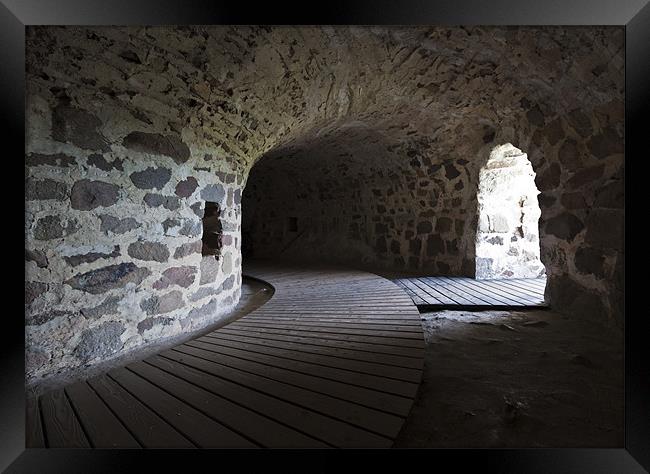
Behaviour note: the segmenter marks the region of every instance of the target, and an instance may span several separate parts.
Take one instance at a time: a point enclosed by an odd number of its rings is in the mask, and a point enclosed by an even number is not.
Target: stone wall
[[[241,277],[239,199],[244,179],[241,165],[209,142],[200,139],[179,121],[179,115],[143,94],[131,92],[129,81],[121,82],[118,74],[104,76],[97,74],[98,64],[88,60],[77,74],[66,75],[52,64],[41,67],[36,65],[38,44],[29,49],[32,69],[28,73],[25,203],[26,277],[25,307],[27,375],[29,381],[104,361],[156,342],[215,323],[239,302]],[[202,256],[202,218],[206,200],[221,206],[222,248],[219,256]],[[122,68],[133,64],[133,56],[124,55]],[[97,81],[112,82],[110,88]]]
[[[623,44],[620,30],[594,28],[591,35],[579,28],[539,28],[534,39],[529,29],[491,28],[471,40],[475,47],[485,41],[483,49],[456,69],[438,47],[431,67],[418,68],[409,63],[408,70],[417,70],[417,77],[403,84],[413,84],[411,106],[400,104],[381,116],[364,110],[334,125],[307,131],[265,155],[251,171],[243,201],[243,229],[253,256],[301,259],[326,259],[368,268],[429,272],[444,275],[476,275],[476,243],[480,212],[477,196],[480,172],[495,147],[508,142],[527,153],[540,194],[524,204],[528,230],[524,235],[537,276],[545,265],[549,280],[546,298],[555,309],[569,314],[608,320],[621,326],[624,256],[623,247]],[[358,108],[368,95],[377,100],[370,92],[354,100]],[[289,221],[297,217],[298,231],[289,230]],[[532,250],[539,235],[540,257]],[[604,42],[597,49],[586,37]],[[532,222],[539,211],[539,234]],[[467,58],[468,44],[457,47]],[[506,42],[491,42],[505,32]],[[413,113],[407,120],[400,115],[406,111]],[[510,269],[498,270],[505,277]]]
[[[479,173],[479,184],[477,192],[479,222],[476,237],[476,259],[475,278],[480,279],[503,278],[535,278],[545,275],[545,270],[540,258],[539,231],[538,221],[541,213],[537,198],[539,193],[534,182],[535,174],[525,153],[508,143],[495,148],[490,154],[488,161]]]
[[[31,27],[27,28],[26,271],[27,374],[31,378],[86,364],[186,331],[190,313],[202,325],[236,302],[240,278],[240,198],[252,166],[250,191],[259,202],[254,226],[266,226],[257,239],[278,255],[293,237],[287,229],[295,216],[298,230],[311,218],[308,231],[292,244],[297,259],[321,255],[398,268],[420,268],[443,273],[472,273],[478,220],[476,193],[479,172],[495,146],[509,142],[529,155],[539,188],[541,257],[549,277],[547,295],[552,305],[570,312],[621,321],[623,272],[623,29],[610,27],[459,27],[196,27]],[[223,224],[223,246],[218,269],[200,260],[200,206],[204,200],[219,203]]]
[[[280,150],[262,159],[251,171],[243,197],[242,231],[245,247],[249,242],[252,256],[285,258],[295,260],[324,260],[357,265],[368,269],[423,270],[445,275],[462,274],[473,275],[473,261],[466,259],[467,247],[473,245],[473,239],[464,239],[470,210],[460,204],[466,201],[467,171],[457,164],[449,163],[443,166],[426,161],[427,167],[422,170],[416,144],[402,145],[385,142],[380,134],[366,128],[351,126],[296,151]],[[291,218],[296,218],[297,227],[294,232],[290,227]]]

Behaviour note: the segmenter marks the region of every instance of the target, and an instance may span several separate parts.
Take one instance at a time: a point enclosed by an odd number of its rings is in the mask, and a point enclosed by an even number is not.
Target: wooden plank
[[[120,368],[109,371],[107,375],[153,410],[168,423],[199,447],[207,448],[221,447],[239,448],[246,447],[257,447],[254,443],[213,420],[205,416],[190,406],[130,371],[125,368]]]
[[[295,370],[299,364],[293,361],[267,354],[255,353],[245,350],[195,340],[187,343],[186,345],[218,354],[218,356],[213,356],[218,363],[259,375],[284,383],[300,387],[368,407],[401,416],[406,416],[410,410],[411,400],[343,381],[322,377],[313,365],[311,374],[306,370]]]
[[[360,336],[345,334],[323,333],[284,328],[265,328],[261,327],[253,328],[244,328],[240,326],[224,329],[223,331],[206,334],[207,336],[222,337],[240,336],[251,337],[281,341],[288,341],[287,337],[304,337],[326,341],[330,340],[335,341],[343,341],[353,344],[359,343],[367,345],[368,350],[363,352],[374,352],[370,346],[382,346],[400,348],[405,350],[412,349],[424,349],[424,341],[420,341],[415,339],[396,339],[385,337]],[[307,344],[314,345],[311,342],[305,341]]]
[[[430,304],[439,304],[435,302],[437,301],[444,305],[455,305],[459,303],[446,292],[442,289],[429,284],[425,284],[418,279],[414,279],[412,283],[421,288],[434,299],[433,300],[429,299]]]
[[[25,444],[26,448],[45,448],[46,444],[45,440],[40,412],[38,397],[30,397],[26,399],[26,435]]]
[[[513,279],[520,285],[538,291],[542,291],[546,288],[547,278],[543,277],[544,278],[527,278]]]
[[[112,411],[128,429],[143,447],[148,448],[191,448],[195,445],[132,395],[103,374],[88,380],[89,384]]]
[[[142,447],[98,396],[90,386],[84,382],[77,382],[66,387],[65,391],[78,416],[79,420],[93,447],[100,448],[138,448]]]
[[[255,342],[243,342],[237,339],[246,339],[248,338],[236,338],[210,338],[212,342],[219,345],[247,351],[247,357],[254,357],[258,354],[263,354],[285,359],[284,366],[296,371],[310,371],[307,373],[317,373],[322,377],[344,382],[406,397],[413,398],[417,391],[417,383],[407,383],[377,375],[360,373],[326,365],[328,361],[322,361],[317,357],[312,357],[308,352],[307,355],[298,352],[285,349],[283,345],[274,346],[263,340],[248,339]]]
[[[312,362],[320,365],[372,375],[377,375],[407,382],[419,383],[422,375],[420,370],[373,363],[360,360],[343,358],[334,356],[328,351],[321,350],[317,347],[313,347],[303,344],[291,343],[280,339],[270,339],[262,337],[231,335],[227,337],[220,336],[219,339],[231,340],[269,347],[273,347],[282,351],[282,355],[288,359],[306,362]]]
[[[507,280],[507,282],[517,286],[520,288],[523,288],[537,295],[544,295],[546,284],[546,280],[543,278],[541,283],[531,283],[531,279],[516,279],[512,280]]]
[[[406,321],[419,321],[419,313],[415,307],[412,308],[407,311],[395,310],[385,311],[387,310],[380,311],[375,309],[353,310],[344,310],[332,311],[308,308],[304,308],[299,311],[294,311],[272,310],[263,307],[244,317],[270,317],[278,315],[280,316],[295,317],[311,316],[320,317],[352,317],[360,319],[365,318],[392,318],[397,317]]]
[[[521,302],[502,293],[494,290],[493,288],[484,286],[476,280],[465,278],[458,278],[458,284],[463,286],[469,290],[473,291],[477,294],[481,294],[500,302],[497,304],[504,306],[511,306],[515,307],[524,305]]]
[[[461,289],[454,286],[453,281],[449,280],[446,280],[449,284],[443,287],[438,286],[437,289],[444,294],[450,298],[454,300],[460,304],[470,306],[476,304],[476,299],[467,294]],[[418,282],[423,286],[428,286],[427,282],[423,279],[419,279]],[[480,305],[485,303],[479,302]]]
[[[228,334],[233,333],[238,334],[252,332],[258,332],[310,337],[316,337],[322,339],[328,339],[355,342],[362,342],[370,344],[410,348],[424,348],[424,342],[416,339],[408,339],[357,335],[341,334],[330,332],[309,331],[301,329],[294,329],[290,326],[286,327],[280,327],[276,325],[267,327],[256,326],[255,328],[251,328],[244,326],[237,326],[229,325],[221,329],[222,333]]]
[[[492,288],[494,292],[498,292],[503,295],[511,299],[514,299],[524,305],[536,304],[538,300],[523,294],[503,285],[496,281],[488,280],[481,280],[479,284],[482,284],[486,287]]]
[[[45,436],[47,440],[48,447],[53,448],[69,448],[73,447],[78,448],[89,448],[91,446],[73,410],[68,401],[63,389],[55,389],[44,394],[40,397],[41,409],[41,413],[43,421]]]
[[[304,321],[311,322],[320,322],[337,323],[335,322],[362,324],[366,322],[375,325],[397,325],[408,327],[412,330],[421,330],[421,321],[413,319],[408,320],[400,318],[396,316],[383,316],[379,318],[367,317],[352,317],[342,316],[338,318],[334,317],[303,315],[292,316],[288,315],[256,315],[248,315],[240,320],[249,322],[254,321],[264,322],[267,321],[290,322],[300,322]]]
[[[276,448],[299,447],[328,447],[324,443],[308,436],[228,400],[189,382],[167,371],[145,362],[135,362],[127,366],[141,377],[158,386],[219,422],[240,432],[263,447]],[[210,377],[206,373],[203,377]]]
[[[436,305],[440,304],[441,305],[448,304],[448,302],[455,303],[449,299],[446,295],[430,285],[422,285],[422,281],[418,281],[418,287],[428,295],[426,303]],[[411,281],[416,280],[415,278]]]
[[[405,357],[391,354],[373,353],[346,348],[335,347],[328,345],[325,346],[321,345],[316,346],[304,344],[300,345],[292,342],[291,346],[298,351],[302,352],[322,355],[355,361],[362,361],[398,367],[416,369],[421,369],[423,365],[422,357]],[[203,337],[194,340],[212,343],[216,343],[215,339],[230,339],[230,337],[221,337],[218,333],[213,335],[209,334]]]
[[[479,305],[486,305],[490,306],[493,305],[492,299],[481,294],[471,291],[472,285],[465,286],[461,284],[460,279],[444,277],[440,278],[448,284],[444,287],[448,291],[453,291],[462,295],[471,300],[474,304]]]
[[[484,304],[491,305],[502,305],[507,302],[497,299],[490,295],[485,294],[476,290],[471,284],[467,283],[465,279],[455,278],[457,286],[473,296],[478,299],[485,302]],[[430,282],[430,284],[439,286],[443,292],[447,284],[443,280],[427,277],[424,279]]]
[[[325,309],[329,308],[333,310],[342,309],[361,309],[365,308],[372,309],[379,309],[384,308],[389,309],[398,308],[407,309],[412,309],[412,304],[400,295],[399,299],[391,300],[390,295],[386,295],[379,301],[368,302],[361,298],[357,297],[346,301],[335,297],[330,301],[326,301],[323,295],[317,294],[310,296],[304,294],[293,298],[289,301],[278,301],[266,303],[270,308],[286,310],[293,309],[300,310],[304,309],[305,305],[314,304],[318,304],[318,309]]]
[[[398,324],[375,324],[374,321],[357,321],[348,323],[341,321],[335,322],[312,320],[298,318],[291,320],[280,320],[272,318],[243,318],[231,324],[244,325],[269,324],[291,324],[292,326],[319,329],[333,329],[373,331],[383,334],[389,332],[397,337],[412,337],[418,339],[422,337],[422,332],[421,327],[415,326],[405,326]]]
[[[443,292],[451,298],[457,301],[461,304],[470,306],[473,305],[481,305],[490,304],[485,301],[478,298],[466,292],[462,287],[455,285],[453,280],[445,278],[444,281],[448,283],[448,285],[444,287],[439,287],[439,291]],[[426,285],[427,283],[425,279],[422,279],[422,283]]]
[[[172,350],[201,358],[216,365],[223,377],[235,382],[258,390],[286,401],[340,420],[385,437],[396,436],[403,422],[399,417],[393,416],[324,394],[285,383],[260,375],[228,366],[222,363],[224,356],[215,354],[206,350],[188,346],[180,346]]]
[[[408,279],[403,279],[402,282],[416,295],[423,300],[427,304],[446,304],[447,298],[443,295],[435,295],[443,298],[438,298],[429,293],[421,288],[414,280]]]
[[[525,296],[532,299],[536,301],[543,301],[543,293],[542,293],[519,286],[515,283],[511,282],[507,280],[499,280],[498,282],[501,287],[511,289],[515,294]]]
[[[331,333],[336,334],[364,336],[369,336],[377,338],[403,339],[410,340],[421,341],[423,337],[421,333],[413,332],[403,332],[379,330],[373,330],[342,328],[338,331],[336,327],[312,325],[302,326],[294,324],[268,323],[262,323],[250,324],[243,320],[239,320],[228,325],[228,327],[238,328],[255,327],[284,328],[299,331],[306,331],[317,332],[325,334]]]
[[[400,280],[395,280],[395,283],[399,285],[402,289],[412,300],[416,305],[419,305],[426,304],[426,301],[421,298],[417,295]]]
[[[306,434],[322,440],[335,447],[387,447],[391,445],[391,441],[387,438],[379,436],[349,424],[267,394],[262,391],[232,381],[225,377],[221,366],[197,357],[171,350],[147,360],[157,366],[168,359],[194,370],[192,382],[210,391],[209,384],[217,384],[211,389],[231,400],[239,400],[241,404],[293,427]],[[170,367],[167,363],[169,370],[178,370],[178,365]],[[205,372],[214,376],[210,378],[205,377]]]
[[[329,334],[327,338],[320,335],[299,334],[301,335],[289,334],[286,330],[257,328],[253,331],[231,331],[227,333],[224,331],[217,331],[206,334],[206,337],[212,337],[229,339],[233,339],[234,335],[242,337],[258,337],[269,340],[293,342],[301,344],[295,348],[307,352],[313,352],[308,350],[311,346],[347,349],[372,353],[398,355],[422,360],[424,353],[424,347],[417,347],[401,346],[378,344],[361,340],[333,339]]]
[[[417,313],[417,309],[413,305],[411,300],[408,305],[404,304],[396,305],[381,306],[372,304],[363,306],[352,307],[349,305],[333,308],[319,304],[319,302],[312,300],[310,301],[304,300],[302,306],[269,306],[268,303],[254,311],[256,313],[293,313],[314,312],[338,314],[351,312],[354,313],[371,313],[375,312],[380,313],[398,313],[406,315],[413,315]]]

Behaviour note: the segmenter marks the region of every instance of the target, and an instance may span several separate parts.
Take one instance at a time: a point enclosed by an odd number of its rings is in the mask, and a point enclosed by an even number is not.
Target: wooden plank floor
[[[410,277],[393,279],[394,282],[404,290],[418,307],[426,309],[462,308],[483,309],[499,309],[516,307],[520,308],[531,307],[547,307],[543,297],[547,278],[482,280],[477,280],[464,277]]]
[[[275,292],[270,300],[247,315],[219,329],[148,358],[50,392],[27,402],[27,447],[157,448],[346,447],[390,447],[409,413],[422,376],[424,343],[418,310],[409,297],[393,282],[369,273],[338,268],[289,268],[260,263],[246,266],[245,273],[273,285]]]

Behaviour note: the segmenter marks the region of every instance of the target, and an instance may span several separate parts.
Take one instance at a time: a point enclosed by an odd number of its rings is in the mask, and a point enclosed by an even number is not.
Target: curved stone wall
[[[320,226],[343,242],[362,242],[350,262],[374,255],[388,266],[427,266],[438,271],[471,272],[476,221],[477,173],[496,144],[509,142],[528,153],[540,191],[542,260],[548,269],[550,302],[571,310],[620,320],[623,266],[622,238],[623,28],[260,27],[31,27],[27,28],[26,271],[27,376],[30,380],[105,359],[215,320],[237,301],[240,284],[240,201],[250,168],[262,157],[260,171],[273,156],[286,163],[268,171],[268,177],[298,165],[298,157],[307,158],[300,182],[285,187],[278,181],[262,199],[269,207],[267,236],[277,236],[296,211],[285,206],[291,193],[306,194],[309,206],[327,203]],[[223,245],[218,266],[200,258],[202,202],[218,202],[223,225]]]
[[[245,166],[221,152],[214,143],[196,135],[197,129],[184,123],[187,109],[177,109],[152,97],[149,81],[135,82],[145,50],[116,50],[115,66],[76,55],[74,48],[100,48],[101,39],[75,28],[33,29],[28,42],[28,86],[27,107],[25,256],[26,264],[26,349],[28,381],[107,360],[154,342],[215,323],[238,303],[241,282],[240,231],[240,199]],[[202,219],[206,201],[219,203],[223,247],[218,257],[202,255]],[[52,43],[62,43],[59,53],[42,60]]]

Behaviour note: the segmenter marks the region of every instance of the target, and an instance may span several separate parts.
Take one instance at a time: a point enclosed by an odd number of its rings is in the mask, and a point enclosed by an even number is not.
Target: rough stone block
[[[157,168],[149,167],[142,171],[135,172],[130,175],[130,179],[137,188],[144,189],[162,189],[171,178],[171,169],[158,167]]]
[[[51,240],[64,237],[73,234],[79,230],[76,220],[70,219],[64,224],[59,216],[47,216],[38,220],[34,229],[34,238],[38,240]]]
[[[427,256],[432,257],[441,254],[445,253],[445,244],[443,239],[438,235],[430,235],[427,240]]]
[[[202,258],[200,266],[200,284],[215,283],[219,268],[219,264],[214,256],[206,256]]]
[[[108,207],[113,205],[118,201],[119,195],[119,186],[101,181],[93,181],[86,179],[75,182],[72,188],[70,198],[72,208],[79,210],[91,210],[100,207]]]
[[[108,296],[102,303],[97,306],[90,308],[85,308],[80,311],[83,316],[88,319],[98,319],[105,315],[110,314],[114,314],[118,312],[118,306],[121,298],[117,296]]]
[[[588,216],[586,223],[587,231],[585,237],[586,242],[595,247],[602,249],[609,249],[622,250],[624,242],[624,211],[620,209],[593,209]]]
[[[574,260],[575,266],[581,273],[594,275],[598,278],[603,278],[605,273],[604,270],[604,266],[605,258],[602,250],[589,247],[581,247],[576,250]]]
[[[46,292],[48,287],[46,283],[38,282],[25,282],[25,304],[27,305],[31,304],[34,300]]]
[[[62,317],[70,317],[74,315],[71,312],[62,310],[50,310],[42,313],[28,315],[26,319],[26,325],[35,326],[44,324],[54,320],[54,319]]]
[[[99,229],[107,234],[111,232],[115,234],[123,234],[142,226],[136,219],[130,217],[121,219],[110,215],[101,215],[99,216],[101,223]]]
[[[146,204],[151,207],[163,207],[169,210],[175,210],[179,209],[180,205],[179,198],[172,196],[164,196],[159,194],[147,193],[143,199]]]
[[[57,141],[66,143],[66,141],[84,149],[99,150],[106,152],[110,151],[107,141],[97,130],[102,124],[100,120],[94,115],[86,111],[76,108],[64,105],[59,105],[53,109],[52,116],[52,138]]]
[[[198,186],[197,180],[193,177],[189,177],[184,180],[178,183],[175,189],[175,194],[180,197],[186,198],[192,195]]]
[[[68,192],[67,184],[50,179],[37,180],[35,179],[28,179],[26,183],[25,194],[25,199],[29,201],[40,200],[54,200],[61,201],[67,198]]]
[[[174,259],[179,259],[196,253],[200,253],[202,248],[202,243],[201,239],[196,241],[183,244],[176,248],[174,255]]]
[[[619,136],[616,130],[611,127],[607,127],[599,134],[594,136],[588,141],[587,145],[592,155],[598,159],[603,159],[614,154],[623,153],[623,138]]]
[[[76,165],[76,158],[72,156],[61,153],[53,154],[47,154],[31,153],[26,156],[26,165],[32,167],[44,165],[59,167],[68,167]]]
[[[82,331],[81,339],[74,351],[75,355],[83,362],[98,358],[106,358],[118,352],[123,346],[120,336],[126,329],[122,323],[114,321],[106,322],[96,327]]]
[[[147,331],[157,326],[166,326],[172,324],[173,319],[164,317],[148,317],[142,321],[137,324],[137,329],[139,334],[142,335]]]
[[[162,274],[162,278],[153,283],[153,288],[158,289],[166,288],[172,285],[177,285],[187,289],[194,281],[197,271],[197,267],[187,266],[182,266],[178,267],[173,267],[166,269]]]
[[[105,157],[99,154],[91,154],[87,160],[88,165],[98,168],[104,171],[110,171],[114,169],[116,170],[123,171],[123,160],[118,158],[114,159],[112,162],[107,161]]]
[[[213,202],[221,205],[226,193],[222,185],[218,184],[212,184],[207,186],[201,191],[200,196],[204,201]]]
[[[160,242],[138,241],[129,245],[127,252],[129,256],[139,260],[148,261],[166,262],[169,259],[170,253],[166,245]]]
[[[510,226],[507,217],[501,214],[494,215],[488,215],[490,224],[489,229],[490,232],[505,233],[510,232]]]
[[[187,162],[190,157],[190,151],[187,145],[182,141],[180,137],[173,135],[165,135],[154,133],[150,133],[135,131],[127,135],[123,140],[122,145],[131,150],[144,153],[156,155],[164,155],[172,158],[176,164],[181,164]]]
[[[83,254],[74,255],[70,256],[65,256],[64,259],[69,265],[73,266],[77,266],[84,263],[91,263],[97,260],[102,259],[115,258],[120,256],[120,245],[116,245],[111,253],[99,252],[90,252]]]
[[[46,268],[48,265],[48,261],[47,257],[45,253],[39,250],[25,249],[25,261],[31,261],[36,263],[37,267],[42,268]]]
[[[200,221],[189,219],[185,219],[181,228],[179,231],[179,234],[191,237],[201,236],[203,230],[202,222]]]
[[[578,233],[580,233],[584,228],[584,223],[573,214],[565,212],[546,220],[546,234],[550,234],[567,241],[572,241]]]
[[[137,267],[133,262],[128,262],[104,267],[78,275],[66,281],[65,283],[76,289],[94,294],[103,293],[110,290],[123,287],[130,283],[138,285],[151,273],[149,269]]]

